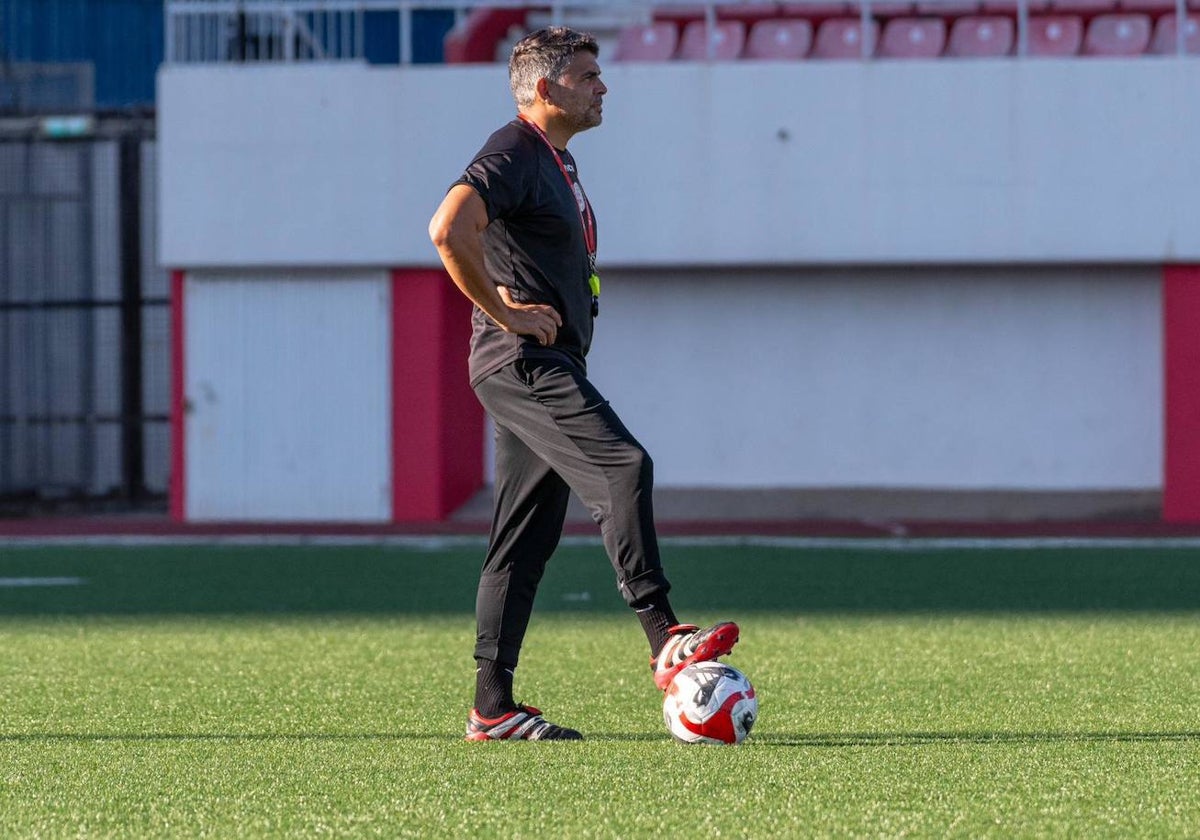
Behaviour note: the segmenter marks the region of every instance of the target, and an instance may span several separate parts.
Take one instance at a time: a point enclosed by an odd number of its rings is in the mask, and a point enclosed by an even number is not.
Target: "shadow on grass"
[[[881,732],[847,733],[757,733],[751,736],[751,744],[766,747],[846,748],[872,747],[907,747],[946,744],[1000,745],[1005,744],[1031,745],[1057,743],[1145,743],[1200,742],[1200,731],[1166,731],[1162,732]],[[459,733],[395,733],[381,732],[335,733],[304,732],[290,733],[221,733],[151,732],[129,733],[30,733],[0,734],[0,743],[22,744],[51,743],[98,743],[207,742],[211,743],[362,742],[459,742],[463,740]],[[584,736],[588,742],[671,742],[669,735],[653,733],[589,733]]]
[[[435,741],[462,740],[461,734],[451,735],[444,733],[396,733],[374,732],[352,733],[316,733],[312,732],[282,733],[145,732],[135,733],[31,733],[0,734],[0,743],[23,743],[56,742],[79,743],[110,742],[222,742],[236,743],[257,742],[341,742],[364,741]]]
[[[130,733],[105,733],[29,732],[25,733],[0,733],[0,743],[92,743],[213,742],[217,743],[356,742],[465,742],[461,732],[400,733],[392,732],[330,733],[307,732],[285,733],[148,732]],[[606,742],[610,741],[637,742],[670,741],[667,734],[638,733],[618,734],[586,734],[586,740],[593,742]]]
[[[1128,732],[907,732],[831,733],[767,733],[752,735],[756,743],[773,746],[842,748],[847,747],[895,747],[937,744],[1005,744],[1150,742],[1155,743],[1200,741],[1200,731]]]
[[[665,561],[677,607],[689,611],[833,613],[984,612],[1200,612],[1200,548],[1048,548],[978,549],[784,548],[753,546],[668,546]],[[66,546],[15,550],[0,548],[0,615],[419,615],[472,613],[482,546],[427,550],[390,546],[196,546],[90,547]],[[607,559],[599,545],[562,547],[549,566],[538,597],[538,612],[587,613],[625,612]]]

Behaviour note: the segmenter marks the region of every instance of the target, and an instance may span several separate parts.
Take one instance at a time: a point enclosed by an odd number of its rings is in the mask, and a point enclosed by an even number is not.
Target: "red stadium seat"
[[[962,16],[978,14],[980,8],[980,3],[973,0],[952,0],[948,2],[931,2],[917,2],[916,7],[916,15],[923,17],[936,17],[957,18]]]
[[[674,23],[663,21],[648,24],[625,27],[620,31],[614,53],[614,61],[666,61],[674,56],[678,42],[678,30]]]
[[[751,27],[743,57],[747,59],[770,60],[792,60],[801,59],[808,55],[813,39],[812,25],[808,20],[792,19],[762,20]]]
[[[985,14],[1017,14],[1018,6],[1016,0],[983,0],[981,11]],[[1049,0],[1030,0],[1027,4],[1027,10],[1032,14],[1046,11],[1049,7]]]
[[[1050,0],[1050,12],[1057,14],[1074,14],[1088,16],[1117,11],[1117,0]]]
[[[870,5],[871,16],[884,18],[908,16],[913,14],[915,7],[915,3],[909,2],[890,2],[886,0],[882,2],[872,2]]]
[[[717,17],[724,20],[740,20],[749,26],[758,21],[778,17],[780,13],[779,5],[775,3],[752,2],[732,3],[716,4],[715,9]]]
[[[680,27],[688,22],[704,18],[706,13],[705,5],[664,5],[654,8],[654,18],[655,22],[671,22]]]
[[[854,59],[863,57],[863,31],[860,18],[832,18],[821,23],[817,30],[812,53],[812,58],[829,59]],[[867,30],[869,42],[868,55],[872,54],[873,50],[871,46],[878,42],[879,24],[873,20]]]
[[[694,21],[686,24],[679,49],[678,58],[686,60],[706,60],[729,61],[739,59],[745,46],[746,32],[745,24],[736,20],[719,21],[711,28],[703,21]]]
[[[1130,56],[1144,54],[1149,46],[1152,28],[1150,16],[1141,14],[1106,14],[1094,18],[1088,26],[1084,42],[1084,54],[1094,56]]]
[[[1176,15],[1170,14],[1159,19],[1155,27],[1150,52],[1157,54],[1177,54],[1177,34]],[[1192,55],[1200,54],[1200,14],[1188,14],[1185,19],[1184,31],[1185,43],[1185,52]]]
[[[1175,11],[1175,5],[1174,0],[1118,0],[1118,10],[1128,12],[1135,12],[1156,15]]]
[[[481,7],[470,12],[461,24],[455,26],[446,36],[443,43],[444,58],[447,63],[490,63],[496,60],[497,44],[513,26],[525,26],[528,10],[519,8],[501,9],[489,9]]]
[[[1012,18],[1005,16],[967,16],[956,19],[952,25],[945,55],[957,57],[998,57],[1012,54],[1015,42],[1015,24]]]
[[[848,2],[839,3],[829,2],[799,3],[785,3],[780,4],[781,15],[785,17],[796,17],[814,19],[821,19],[833,17],[845,17],[854,14],[857,10],[857,6],[852,7]]]
[[[946,22],[939,18],[894,18],[885,24],[879,46],[878,56],[884,58],[935,58],[941,55],[946,43]]]
[[[1083,31],[1082,19],[1076,16],[1047,15],[1045,16],[1031,16],[1029,20],[1028,43],[1028,52],[1029,56],[1052,57],[1074,56],[1078,54],[1082,45]]]

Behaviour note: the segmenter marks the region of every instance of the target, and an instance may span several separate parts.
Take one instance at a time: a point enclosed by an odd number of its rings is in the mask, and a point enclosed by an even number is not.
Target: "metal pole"
[[[1028,36],[1029,24],[1028,5],[1027,0],[1017,0],[1017,25],[1018,45],[1017,54],[1022,57],[1026,56],[1028,52]]]
[[[97,343],[99,304],[97,286],[94,200],[95,196],[94,175],[97,144],[93,141],[71,144],[78,147],[78,158],[82,165],[78,197],[82,212],[82,245],[78,270],[80,274],[78,298],[86,302],[79,312],[80,326],[79,335],[81,400],[79,450],[77,463],[79,471],[78,482],[79,492],[86,497],[102,491],[97,468],[98,453],[101,448],[100,422],[98,418]]]
[[[143,434],[142,291],[141,183],[141,139],[135,135],[120,138],[118,173],[119,182],[121,287],[121,425],[122,480],[123,496],[127,501],[136,502],[144,496],[145,463]]]
[[[365,46],[365,9],[360,8],[355,14],[355,30],[356,58],[361,59],[366,59]]]
[[[164,48],[165,60],[167,63],[178,62],[179,58],[175,53],[175,35],[174,28],[176,20],[174,6],[169,0],[164,5]]]
[[[860,6],[861,50],[861,57],[865,60],[871,58],[874,52],[874,43],[871,11],[870,8],[870,0],[862,0]]]
[[[15,489],[14,448],[14,438],[17,430],[16,413],[12,404],[12,368],[17,362],[13,355],[14,346],[10,337],[15,334],[11,326],[15,321],[15,313],[11,316],[0,310],[0,495]],[[6,197],[0,204],[0,242],[7,243],[12,242],[10,219],[11,200]],[[0,279],[0,297],[7,301],[14,299],[10,289],[9,273],[7,271]],[[8,260],[7,247],[0,250]],[[6,152],[9,144],[5,144]]]
[[[1187,10],[1185,0],[1175,0],[1176,36],[1176,55],[1182,57],[1186,52]]]
[[[705,53],[706,61],[712,62],[715,58],[716,13],[715,7],[712,2],[706,2],[705,7]]]
[[[401,6],[400,13],[400,64],[406,66],[412,64],[413,59],[412,32],[412,7],[406,3]]]

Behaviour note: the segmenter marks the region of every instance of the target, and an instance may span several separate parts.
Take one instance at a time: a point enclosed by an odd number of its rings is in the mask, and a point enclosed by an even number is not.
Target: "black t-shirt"
[[[482,236],[487,273],[496,285],[508,287],[515,302],[551,304],[563,319],[554,344],[546,348],[532,338],[506,333],[476,306],[473,312],[473,328],[469,366],[472,386],[517,358],[553,358],[566,361],[586,372],[585,358],[591,344],[593,323],[588,252],[578,204],[549,148],[531,128],[516,119],[493,133],[457,182],[475,188],[487,207],[489,223]],[[566,150],[558,152],[573,182],[579,181],[574,160]]]

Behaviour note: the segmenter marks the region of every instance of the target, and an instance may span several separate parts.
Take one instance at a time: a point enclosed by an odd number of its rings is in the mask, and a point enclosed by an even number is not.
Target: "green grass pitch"
[[[666,543],[664,551],[682,619],[701,622],[734,617],[744,629],[731,661],[753,680],[760,696],[760,719],[750,739],[738,748],[676,745],[665,733],[640,628],[619,600],[602,549],[586,541],[561,548],[545,578],[517,681],[518,697],[586,733],[583,744],[465,743],[461,739],[472,688],[473,584],[483,547],[470,541],[446,546],[0,547],[0,835],[15,837],[879,837],[1200,837],[1200,549],[1184,546],[1024,547],[714,544]],[[45,577],[78,579],[76,585],[28,586]]]

